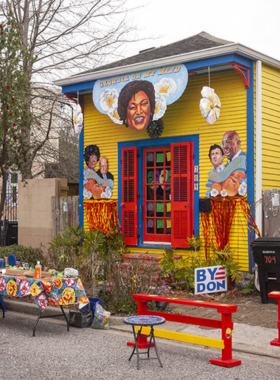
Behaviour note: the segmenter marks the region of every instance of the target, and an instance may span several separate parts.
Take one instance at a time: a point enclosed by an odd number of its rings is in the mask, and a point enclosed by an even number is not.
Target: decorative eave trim
[[[253,60],[259,60],[276,67],[280,69],[280,61],[238,43],[230,44],[183,54],[152,60],[114,68],[81,74],[54,81],[54,84],[58,86],[63,86],[92,81],[97,79],[120,75],[132,72],[155,68],[165,66],[185,63],[229,54],[237,54]]]

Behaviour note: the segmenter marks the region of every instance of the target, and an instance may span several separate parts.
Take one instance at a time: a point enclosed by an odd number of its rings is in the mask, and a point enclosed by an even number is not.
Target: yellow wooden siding
[[[280,138],[280,73],[279,69],[274,68],[264,64],[262,66],[262,186],[263,190],[267,189],[280,188],[280,158],[279,154]]]
[[[246,110],[247,104],[246,93],[241,76],[234,71],[211,75],[211,86],[220,98],[221,102],[221,111],[220,118],[211,126],[202,118],[199,106],[202,87],[209,85],[207,76],[190,77],[186,90],[179,100],[168,106],[163,118],[164,130],[162,137],[199,134],[199,172],[200,186],[199,191],[200,197],[204,197],[207,190],[206,186],[208,174],[212,167],[208,156],[210,145],[221,143],[224,133],[228,130],[236,130],[239,134],[242,148],[246,153],[247,139],[247,114]],[[113,123],[108,116],[97,111],[92,100],[92,96],[86,96],[84,104],[84,147],[90,144],[98,145],[101,155],[105,155],[109,162],[109,170],[114,176],[113,198],[118,198],[118,142],[150,139],[146,131],[138,132],[124,126]],[[240,218],[235,218],[230,244],[236,252],[236,257],[240,263],[242,270],[248,270],[248,253],[247,226],[242,232],[239,226]],[[133,247],[130,252],[161,252],[161,249],[150,249]],[[178,254],[187,255],[187,251],[178,250]],[[84,224],[87,229],[87,222],[84,214]]]

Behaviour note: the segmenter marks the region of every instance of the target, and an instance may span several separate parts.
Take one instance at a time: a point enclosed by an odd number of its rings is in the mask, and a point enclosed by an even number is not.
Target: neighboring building
[[[32,94],[33,98],[32,105],[32,112],[38,117],[40,122],[32,129],[31,140],[31,144],[34,146],[40,143],[45,137],[51,120],[51,129],[49,133],[49,139],[41,150],[37,154],[33,162],[31,171],[32,177],[38,179],[45,178],[46,164],[53,165],[57,164],[59,157],[59,139],[60,117],[60,104],[56,100],[60,93],[56,90],[56,92],[50,90],[42,86],[36,89],[33,88]],[[6,188],[6,194],[3,213],[0,223],[1,228],[0,233],[0,246],[10,245],[18,243],[18,184],[21,179],[21,172],[10,170],[5,174]],[[0,182],[0,188],[2,188],[2,183],[3,179],[1,177]],[[50,115],[50,110],[52,110],[52,118]]]
[[[63,94],[77,97],[78,92],[84,114],[84,127],[80,136],[80,204],[88,204],[87,198],[109,197],[109,190],[113,187],[112,200],[117,198],[120,223],[131,252],[160,252],[161,246],[177,248],[177,254],[188,255],[186,238],[196,234],[203,238],[205,252],[209,251],[210,243],[214,237],[221,239],[227,232],[229,236],[228,244],[235,250],[235,257],[244,271],[252,271],[252,258],[245,207],[251,206],[262,197],[262,190],[280,187],[280,168],[278,155],[280,139],[279,119],[280,113],[280,62],[240,44],[222,40],[203,32],[196,35],[166,46],[150,49],[131,57],[55,82],[56,86],[61,85]],[[96,176],[95,162],[83,172],[87,165],[83,159],[84,149],[90,145],[98,145],[100,157],[107,156],[110,171],[114,178],[113,186],[109,183],[109,177]],[[122,90],[126,84],[142,80],[152,83],[156,97],[146,95],[150,90],[140,89],[126,100]],[[198,212],[207,194],[212,200],[212,214]],[[262,209],[261,204],[255,209],[251,209],[261,230]],[[88,220],[85,209],[80,215],[80,223],[87,228]],[[103,187],[101,196],[92,190],[97,183]],[[201,90],[205,87],[213,88],[219,99],[208,88],[204,89],[202,102]],[[224,219],[221,223],[218,219],[222,214]],[[216,227],[220,223],[222,229],[218,231]],[[147,131],[152,135],[159,138],[150,138]]]

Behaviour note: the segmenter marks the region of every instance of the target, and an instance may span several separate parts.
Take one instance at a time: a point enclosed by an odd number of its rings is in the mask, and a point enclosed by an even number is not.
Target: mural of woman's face
[[[129,127],[138,131],[141,131],[147,128],[150,120],[150,102],[148,97],[144,91],[140,91],[134,95],[131,99],[128,104],[127,111],[127,122]]]
[[[88,166],[88,168],[93,170],[94,169],[96,165],[98,160],[97,161],[97,156],[94,154],[92,154],[89,159]]]

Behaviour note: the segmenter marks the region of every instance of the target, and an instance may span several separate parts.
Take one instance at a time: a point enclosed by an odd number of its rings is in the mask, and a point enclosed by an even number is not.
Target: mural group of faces
[[[100,157],[100,152],[98,146],[94,145],[90,145],[85,148],[84,159],[87,166],[84,170],[84,189],[83,194],[85,198],[90,199],[111,199],[114,182],[114,178],[112,174],[108,171],[108,159],[105,157]],[[97,170],[97,165],[99,162],[99,169]]]
[[[212,188],[206,194],[214,197],[217,196],[244,196],[247,192],[247,161],[246,153],[242,150],[240,138],[237,132],[233,130],[229,130],[223,136],[221,145],[215,144],[210,147],[209,156],[211,162],[213,166],[208,176],[208,182],[207,187]]]

